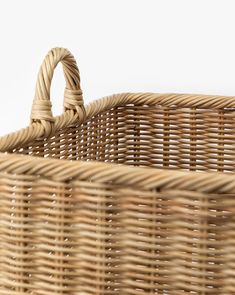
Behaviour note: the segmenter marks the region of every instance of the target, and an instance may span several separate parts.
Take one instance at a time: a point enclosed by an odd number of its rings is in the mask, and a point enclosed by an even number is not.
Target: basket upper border
[[[166,169],[160,169],[145,167],[137,167],[111,163],[106,163],[94,161],[82,162],[84,161],[70,161],[63,159],[58,159],[34,157],[29,155],[9,154],[0,153],[0,178],[12,178],[17,180],[35,181],[35,177],[41,180],[52,181],[57,182],[59,186],[62,183],[66,184],[78,181],[86,181],[90,183],[98,183],[110,185],[116,185],[120,189],[124,188],[135,189],[141,194],[141,191],[154,189],[172,191],[176,194],[179,191],[190,191],[196,193],[211,193],[222,194],[226,193],[235,194],[235,173],[208,172],[182,171]]]
[[[214,109],[227,109],[227,110],[235,113],[235,97],[231,96],[208,95],[194,94],[160,93],[122,93],[118,94],[115,94],[98,99],[85,106],[84,117],[79,117],[79,114],[72,110],[67,110],[61,115],[55,117],[55,121],[51,129],[52,131],[51,136],[61,129],[76,124],[80,124],[100,113],[119,106],[124,106],[128,104],[147,105],[152,106],[156,105],[170,107],[178,107]],[[27,127],[1,137],[0,138],[0,151],[3,152],[13,149],[18,148],[30,143],[31,141],[46,137],[44,126],[39,122],[34,122]]]

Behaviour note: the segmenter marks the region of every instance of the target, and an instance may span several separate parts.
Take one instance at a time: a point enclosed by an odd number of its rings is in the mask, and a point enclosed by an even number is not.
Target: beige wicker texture
[[[39,73],[30,126],[0,139],[0,247],[0,295],[111,295],[115,294],[130,295],[179,295],[183,294],[198,295],[231,295],[235,293],[235,97],[178,94],[126,93],[113,95],[96,101],[84,107],[80,85],[79,71],[72,55],[66,49],[54,48],[46,57]],[[64,112],[58,117],[52,116],[50,98],[50,86],[55,66],[62,61],[66,81]]]

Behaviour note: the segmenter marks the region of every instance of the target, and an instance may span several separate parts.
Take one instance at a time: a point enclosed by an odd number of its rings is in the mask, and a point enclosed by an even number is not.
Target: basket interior
[[[116,107],[88,119],[80,126],[74,126],[61,130],[51,137],[35,141],[19,149],[12,150],[14,152],[28,154],[44,157],[75,160],[95,160],[105,162],[111,162],[137,166],[176,169],[199,171],[220,171],[227,172],[234,171],[235,163],[235,134],[234,109],[210,109],[194,108],[166,107],[158,105],[153,106],[128,104],[130,105]]]

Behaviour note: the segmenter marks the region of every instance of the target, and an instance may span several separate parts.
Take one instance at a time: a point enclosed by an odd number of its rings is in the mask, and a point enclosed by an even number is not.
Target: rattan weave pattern
[[[177,168],[198,171],[216,171],[233,172],[235,165],[235,121],[233,117],[235,114],[234,110],[225,110],[194,108],[155,106],[128,104],[124,106],[118,106],[107,111],[103,111],[87,120],[82,124],[60,129],[57,134],[45,139],[34,141],[17,149],[17,152],[35,155],[76,160],[80,159],[85,160],[97,160],[137,166],[144,166],[160,168],[164,167],[173,169]]]
[[[74,58],[66,49],[54,48],[46,57],[39,73],[29,127],[5,136],[0,139],[0,247],[0,295],[110,295],[114,294],[133,295],[159,294],[164,295],[194,294],[199,295],[231,295],[235,293],[235,97],[179,94],[129,93],[116,94],[96,101],[84,107],[79,74]],[[50,88],[54,67],[62,61],[66,80],[64,111],[62,115],[54,118],[51,111]]]

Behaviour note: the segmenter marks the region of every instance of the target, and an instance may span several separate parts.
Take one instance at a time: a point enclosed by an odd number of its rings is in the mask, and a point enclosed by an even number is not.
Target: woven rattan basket
[[[109,96],[96,101],[84,107],[78,70],[73,56],[66,49],[56,48],[48,53],[40,69],[29,127],[1,138],[0,143],[0,274],[0,295],[135,295],[158,294],[170,295],[193,294],[219,294],[224,295],[235,294],[235,97],[176,94],[126,93]],[[54,118],[51,112],[50,87],[54,69],[58,62],[62,62],[66,80],[63,114]]]

